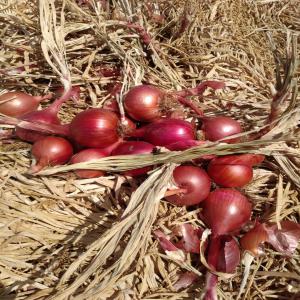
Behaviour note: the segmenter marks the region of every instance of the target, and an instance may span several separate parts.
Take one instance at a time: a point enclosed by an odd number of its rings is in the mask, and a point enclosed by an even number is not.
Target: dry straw
[[[107,1],[90,0],[88,5],[74,0],[57,1],[1,0],[0,5],[0,90],[23,89],[31,93],[40,94],[63,84],[67,91],[71,84],[81,86],[82,102],[76,105],[67,103],[60,113],[62,120],[69,121],[78,112],[90,106],[99,107],[107,100],[106,85],[115,82],[113,78],[98,77],[96,70],[98,65],[121,66],[125,70],[122,93],[143,81],[156,84],[167,90],[194,86],[203,79],[217,79],[226,81],[226,89],[214,94],[209,90],[199,103],[207,115],[227,114],[239,119],[246,130],[239,144],[212,143],[204,147],[197,147],[181,152],[162,151],[154,155],[124,156],[109,157],[93,162],[49,168],[34,176],[26,174],[30,163],[30,145],[20,142],[1,144],[0,159],[0,299],[144,299],[199,299],[203,289],[205,268],[192,266],[191,257],[187,255],[183,263],[178,256],[165,255],[151,233],[158,228],[167,234],[174,228],[183,223],[204,226],[197,218],[198,209],[188,211],[184,208],[172,206],[161,199],[170,182],[172,171],[176,165],[207,154],[224,155],[234,153],[261,153],[269,155],[265,167],[255,169],[254,180],[243,190],[254,204],[253,217],[278,222],[283,219],[298,220],[300,215],[299,194],[300,183],[299,122],[300,116],[297,77],[299,77],[297,39],[300,29],[297,1],[246,1],[242,0],[210,1],[154,1],[155,16],[165,15],[165,19],[161,26],[152,20],[154,14],[143,1],[129,0],[113,0],[107,10],[101,5]],[[299,251],[289,260],[268,249],[266,257],[253,260],[241,299],[297,299],[300,292],[298,271],[300,264]],[[71,170],[89,168],[116,172],[151,165],[155,168],[143,183],[116,175],[93,179],[77,179]],[[220,299],[236,299],[243,275],[241,267],[233,278],[220,280],[218,292]],[[200,280],[191,287],[176,291],[174,287],[181,273],[187,270],[196,273]],[[145,28],[151,37],[150,44],[144,45],[139,32],[125,27],[124,15]],[[15,71],[16,67],[23,67],[21,74]],[[8,126],[1,125],[0,131]]]

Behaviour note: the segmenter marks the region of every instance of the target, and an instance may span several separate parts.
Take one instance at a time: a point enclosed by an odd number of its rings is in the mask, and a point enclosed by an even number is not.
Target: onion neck
[[[185,90],[173,93],[175,94],[175,95],[183,97],[194,96],[201,96],[207,88],[211,88],[215,90],[224,88],[225,87],[225,83],[220,81],[215,81],[209,80],[201,83],[197,86],[194,88],[185,89]]]
[[[70,99],[73,95],[72,86],[71,86],[63,92],[62,96],[55,100],[46,110],[50,113],[57,114],[63,103]]]
[[[111,145],[101,149],[105,153],[108,155],[110,155],[112,152],[113,151],[123,142],[125,141],[121,138],[119,138],[118,141],[117,141]]]
[[[16,125],[21,128],[35,131],[43,133],[54,134],[64,136],[68,136],[69,134],[69,126],[68,124],[62,125],[53,124],[43,123],[36,123],[28,121],[22,120],[17,120],[17,123],[13,125]],[[1,121],[1,117],[0,119]]]
[[[179,102],[185,106],[189,107],[192,110],[200,117],[203,117],[204,115],[203,111],[194,103],[190,100],[188,100],[188,99],[184,97],[178,96],[177,98],[178,102]]]

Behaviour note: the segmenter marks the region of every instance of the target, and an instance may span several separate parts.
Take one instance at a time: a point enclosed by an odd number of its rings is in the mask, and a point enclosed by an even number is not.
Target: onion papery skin
[[[8,92],[6,93],[1,95],[0,98],[0,113],[13,117],[19,117],[35,110],[38,108],[40,101],[44,98],[37,96],[37,97],[21,92]]]
[[[141,141],[127,141],[129,142],[124,142],[119,144],[112,152],[111,155],[115,156],[116,155],[131,155],[144,154],[148,154],[153,153],[153,152],[155,148],[156,147],[149,143]],[[125,176],[129,176],[134,177],[146,174],[146,173],[152,169],[151,167],[145,167],[141,168],[130,170],[121,173],[125,175]]]
[[[183,141],[191,140],[195,140],[196,137],[194,128],[192,124],[186,121],[177,119],[166,119],[160,121],[149,124],[141,128],[136,130],[135,134],[136,133],[146,141],[156,146],[165,146]]]
[[[214,182],[221,186],[226,187],[241,187],[247,184],[252,180],[253,176],[253,172],[252,168],[247,166],[241,165],[213,165],[209,164],[207,172]]]
[[[70,134],[72,139],[76,142],[82,146],[90,148],[104,148],[114,143],[119,139],[118,132],[119,119],[115,113],[107,110],[103,109],[94,108],[83,111],[76,115],[70,124]]]
[[[226,235],[238,231],[250,218],[252,205],[245,196],[238,191],[234,189],[230,189],[220,188],[210,193],[207,199],[203,203],[203,210],[200,215],[201,219],[205,222],[212,231],[213,236]]]
[[[173,172],[173,181],[176,186],[187,190],[188,192],[170,196],[164,198],[175,205],[182,206],[186,206],[195,205],[206,199],[209,194],[211,186],[211,181],[209,177],[206,172],[202,169],[198,167],[192,166],[177,166]]]
[[[236,268],[240,262],[240,250],[238,242],[230,235],[223,235],[221,236],[213,237],[209,244],[207,261],[211,268],[215,271],[226,273],[234,273]]]
[[[50,166],[60,165],[68,162],[71,157],[73,153],[73,149],[71,144],[65,139],[60,137],[49,136],[39,140],[33,144],[31,151],[33,156],[37,162],[36,164],[31,167],[31,173],[35,173],[39,171],[43,168],[49,165]]]
[[[219,117],[206,117],[202,119],[203,123],[202,128],[206,140],[215,141],[217,141],[230,136],[233,135],[238,134],[242,132],[242,130],[241,126],[239,122],[229,117],[221,116],[217,116]],[[239,141],[238,137],[233,139],[229,139],[224,141],[226,143],[234,143]]]
[[[160,107],[160,103],[163,97],[164,93],[158,88],[154,86],[148,85],[141,85],[131,88],[127,93],[124,98],[124,107],[129,116],[137,121],[150,122],[157,118],[161,116]]]
[[[176,228],[176,232],[179,236],[183,237],[174,245],[178,248],[188,253],[194,253],[199,254],[200,252],[200,240],[203,232],[203,228],[199,228],[195,229],[191,224],[186,223],[181,225],[180,225]]]
[[[268,235],[267,242],[272,245],[272,247],[281,253],[288,256],[292,256],[298,245],[300,238],[300,224],[289,220],[280,221],[281,229],[278,228],[277,224],[271,223],[266,226],[267,233]]]
[[[94,148],[88,148],[90,149],[85,149],[79,152],[72,156],[70,163],[72,164],[90,161],[100,159],[107,156],[105,152],[100,149]],[[81,170],[74,170],[75,174],[80,178],[93,178],[100,177],[105,175],[105,172],[100,170],[94,170],[85,169]]]
[[[257,222],[254,228],[247,232],[240,240],[240,244],[243,250],[250,252],[253,256],[258,256],[263,254],[264,253],[263,248],[263,243],[267,242],[268,235],[264,224],[261,224]]]

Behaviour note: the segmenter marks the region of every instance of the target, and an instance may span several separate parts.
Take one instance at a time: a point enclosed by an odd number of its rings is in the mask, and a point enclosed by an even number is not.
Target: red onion
[[[134,119],[140,121],[148,122],[152,122],[153,120],[168,114],[170,105],[175,102],[178,102],[186,106],[188,106],[198,114],[203,115],[202,111],[192,102],[185,98],[194,95],[201,95],[207,87],[211,87],[215,89],[223,88],[225,84],[218,82],[211,81],[207,81],[202,83],[195,88],[191,89],[187,89],[183,91],[170,93],[161,90],[157,87],[150,85],[141,85],[131,88],[124,98],[124,107],[127,113]]]
[[[156,118],[161,116],[160,109],[160,103],[163,97],[163,92],[158,88],[154,86],[148,85],[140,85],[134,87],[125,95],[124,100],[124,107],[127,113],[134,119],[140,121],[151,121]]]
[[[203,145],[207,144],[206,143],[206,141],[192,140],[184,140],[182,141],[176,142],[166,145],[166,148],[172,151],[183,151],[188,149],[191,148]]]
[[[39,124],[60,125],[53,128],[52,133],[59,134],[68,135],[68,125],[61,125],[60,121],[57,115],[59,110],[63,103],[69,99],[73,90],[70,88],[69,90],[65,91],[61,97],[56,100],[48,107],[42,110],[38,111],[34,111],[24,115],[20,117],[21,120],[30,122],[34,125],[35,124],[39,127]],[[37,130],[34,128],[22,127],[19,123],[16,129],[16,135],[21,139],[30,142],[34,142],[48,135],[44,130]]]
[[[233,189],[217,189],[209,194],[208,198],[203,202],[203,209],[201,217],[204,221],[211,229],[214,236],[223,235],[229,234],[237,231],[249,220],[251,213],[251,204],[245,196],[238,191]]]
[[[32,147],[32,154],[37,162],[36,164],[31,167],[31,173],[35,173],[39,171],[43,168],[48,165],[52,166],[59,165],[63,164],[69,161],[73,153],[72,145],[64,138],[58,137],[49,136],[35,142]]]
[[[19,117],[23,115],[31,112],[37,109],[39,105],[39,104],[42,100],[51,98],[51,95],[49,94],[45,96],[34,96],[21,92],[9,92],[2,94],[0,97],[0,113],[13,117]]]
[[[151,144],[146,142],[140,141],[127,141],[129,142],[124,142],[120,144],[112,151],[111,155],[123,155],[140,154],[144,154],[151,153],[154,151],[155,147]],[[152,169],[150,168],[152,167],[145,167],[141,168],[130,170],[123,172],[124,175],[133,177],[145,174]]]
[[[238,121],[235,120],[229,117],[221,116],[217,116],[219,117],[206,117],[202,119],[203,122],[202,129],[204,133],[205,137],[205,139],[212,141],[217,141],[224,138],[228,137],[232,135],[238,134],[242,132],[242,130],[241,126]],[[233,139],[229,139],[224,141],[224,142],[229,143],[234,143],[238,141],[240,139],[237,138]]]
[[[71,164],[90,161],[99,159],[108,156],[105,152],[100,149],[94,148],[91,148],[80,151],[71,158]],[[100,170],[88,170],[82,169],[84,170],[76,170],[74,171],[77,176],[81,178],[93,178],[102,176],[106,173],[105,172]]]
[[[244,165],[249,166],[251,167],[259,164],[262,163],[265,157],[264,155],[256,154],[239,154],[237,155],[229,155],[217,157],[213,162],[214,165]]]
[[[114,143],[119,139],[118,132],[118,128],[119,120],[116,114],[110,111],[103,109],[98,108],[94,108],[83,111],[76,115],[70,124],[70,134],[73,139],[80,145],[85,147],[96,148],[104,148]]]
[[[253,177],[253,173],[252,166],[259,163],[263,161],[264,157],[263,155],[247,154],[243,154],[241,155],[230,155],[222,157],[218,157],[212,160],[211,161],[208,167],[208,173],[215,183],[224,187],[241,187],[247,184],[251,181]]]
[[[176,143],[181,141],[194,140],[195,138],[195,132],[194,128],[192,124],[186,121],[177,119],[165,119],[160,121],[149,124],[137,130],[131,134],[131,136],[142,137],[146,141],[156,146],[165,146]]]
[[[80,95],[80,86],[72,86],[69,94],[69,98],[72,99],[75,103],[79,101]],[[55,90],[57,96],[60,97],[64,94],[64,87],[60,87],[56,89],[56,92]]]
[[[209,194],[211,185],[211,181],[206,172],[202,169],[198,167],[192,166],[179,166],[174,169],[173,175],[173,180],[175,185],[182,189],[186,189],[186,192],[170,196],[165,197],[168,201],[176,205],[184,206],[183,205],[189,206],[197,204],[206,199]]]
[[[254,228],[252,229],[243,236],[240,240],[241,247],[245,250],[250,252],[253,256],[258,256],[262,254],[263,254],[263,249],[262,244],[266,242],[268,237],[266,229],[264,224],[261,224],[257,222]]]
[[[28,121],[36,123],[56,124],[59,125],[60,121],[57,116],[56,111],[51,108],[51,106],[41,111],[35,111],[22,116],[22,120]],[[16,135],[21,139],[25,141],[32,142],[34,142],[48,135],[49,134],[38,132],[39,131],[25,129],[18,126],[16,128]]]

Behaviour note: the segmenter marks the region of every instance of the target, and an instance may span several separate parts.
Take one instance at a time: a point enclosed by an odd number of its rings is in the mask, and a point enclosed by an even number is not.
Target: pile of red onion
[[[240,138],[232,135],[241,134],[242,128],[239,122],[228,116],[206,117],[200,108],[189,97],[194,96],[201,96],[206,88],[218,89],[225,87],[222,82],[206,81],[194,88],[176,92],[167,92],[154,85],[141,85],[131,88],[123,99],[125,114],[118,110],[115,100],[101,108],[89,108],[77,114],[69,124],[63,124],[57,115],[61,107],[69,99],[78,99],[80,91],[78,87],[64,93],[59,90],[60,97],[46,108],[37,110],[41,101],[50,97],[33,96],[19,92],[10,92],[0,96],[0,123],[15,124],[15,136],[27,142],[33,142],[32,151],[34,162],[30,169],[30,173],[36,173],[45,167],[69,163],[81,163],[117,155],[133,155],[154,154],[164,148],[173,151],[180,151],[204,144],[208,141],[228,143],[236,143]],[[263,162],[265,156],[253,154],[240,154],[218,157],[214,155],[206,156],[176,167],[173,173],[172,184],[168,189],[164,199],[172,205],[198,207],[202,209],[199,217],[211,231],[210,236],[201,242],[204,228],[196,228],[189,224],[184,224],[173,230],[173,235],[168,237],[161,230],[156,230],[155,235],[165,251],[179,251],[201,255],[208,270],[204,299],[216,299],[216,287],[219,273],[233,273],[240,262],[241,253],[240,246],[254,256],[262,255],[265,242],[280,252],[291,255],[295,249],[300,236],[299,224],[289,221],[282,222],[280,228],[273,224],[255,222],[253,228],[245,234],[245,225],[252,225],[250,220],[253,203],[238,188],[242,188],[252,180],[254,167]],[[83,170],[73,172],[80,178],[94,178],[106,175],[102,170]],[[123,176],[137,177],[146,176],[152,167],[144,167],[123,172]],[[191,273],[184,273],[176,286],[179,290],[196,280],[197,276]],[[203,136],[204,140],[198,140],[196,136]],[[183,113],[178,114],[178,106]]]

